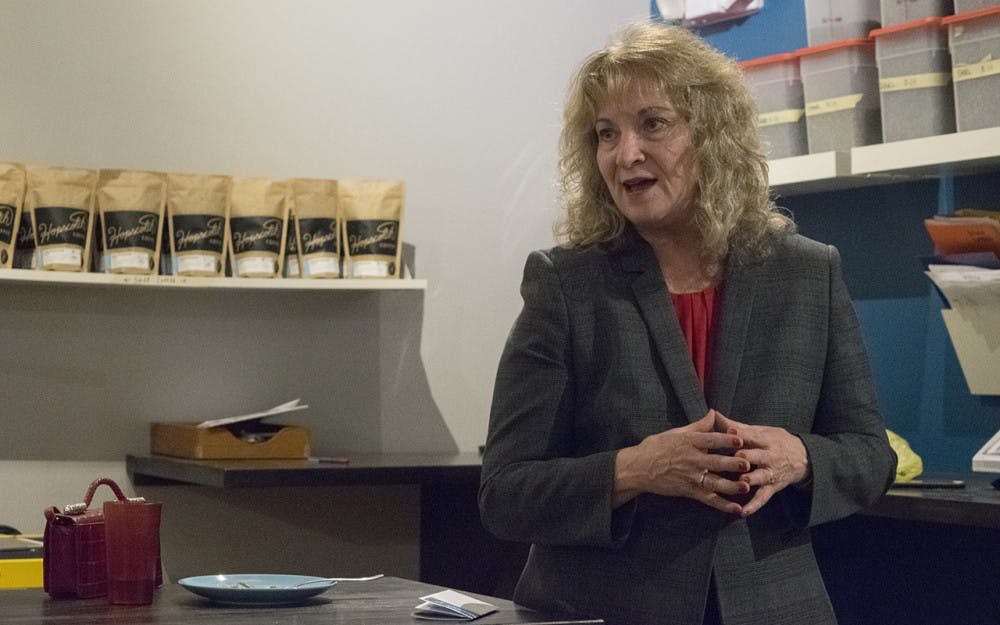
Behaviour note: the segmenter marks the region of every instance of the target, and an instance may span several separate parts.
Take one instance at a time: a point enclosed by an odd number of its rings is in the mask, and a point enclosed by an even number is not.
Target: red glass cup
[[[105,501],[103,507],[107,564],[108,601],[112,604],[141,605],[152,603],[159,564],[159,534],[161,503],[126,501]]]

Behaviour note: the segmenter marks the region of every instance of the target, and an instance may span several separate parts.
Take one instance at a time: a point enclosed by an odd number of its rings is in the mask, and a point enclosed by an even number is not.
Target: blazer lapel
[[[754,287],[758,279],[755,266],[730,268],[726,273],[723,289],[721,316],[715,329],[716,341],[714,352],[713,371],[709,391],[709,405],[728,417],[739,420],[740,416],[731,414],[737,381],[739,377],[743,351],[749,327],[750,315],[756,290]]]
[[[626,277],[638,304],[639,309],[671,384],[689,422],[701,419],[707,411],[707,405],[669,294],[655,258],[649,246],[635,236],[631,242],[624,244],[619,256],[620,267]]]

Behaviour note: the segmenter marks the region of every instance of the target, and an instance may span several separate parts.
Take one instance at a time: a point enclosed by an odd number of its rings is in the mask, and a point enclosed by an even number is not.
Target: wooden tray
[[[275,431],[262,432],[267,438],[258,442],[244,440],[236,436],[227,427],[198,428],[195,422],[171,422],[167,423],[151,423],[150,440],[150,453],[196,459],[249,459],[272,458],[307,458],[310,454],[309,431],[303,427],[290,425],[274,427]]]

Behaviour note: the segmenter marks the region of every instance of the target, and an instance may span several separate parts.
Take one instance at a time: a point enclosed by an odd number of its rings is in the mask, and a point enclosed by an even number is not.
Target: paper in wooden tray
[[[310,438],[308,429],[302,426],[265,423],[264,418],[309,407],[294,400],[263,412],[201,422],[151,422],[150,439],[150,453],[196,459],[274,459],[307,458],[310,454]]]

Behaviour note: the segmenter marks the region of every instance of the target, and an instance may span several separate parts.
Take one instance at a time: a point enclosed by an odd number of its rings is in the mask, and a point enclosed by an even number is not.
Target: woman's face
[[[639,84],[634,84],[619,98],[613,98],[598,107],[595,124],[597,140],[597,165],[619,211],[642,235],[677,234],[690,229],[697,186],[698,173],[689,128],[667,98]]]

